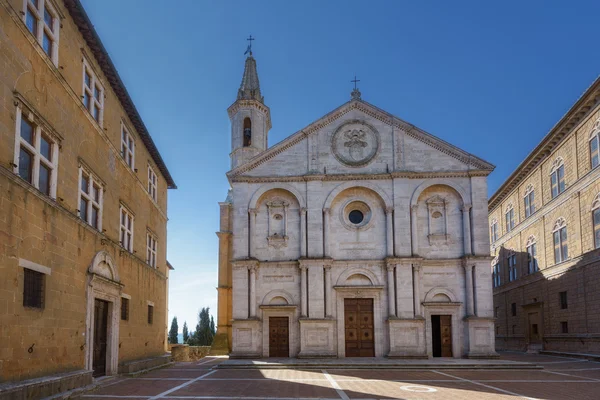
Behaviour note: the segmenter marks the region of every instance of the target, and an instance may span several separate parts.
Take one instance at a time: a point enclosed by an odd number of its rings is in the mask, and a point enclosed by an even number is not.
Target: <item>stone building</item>
[[[364,356],[417,357],[494,357],[493,315],[487,215],[487,177],[493,166],[362,100],[357,88],[352,93],[351,100],[275,145],[268,147],[268,133],[271,127],[270,111],[262,95],[253,54],[246,59],[242,82],[235,102],[227,109],[231,122],[231,170],[226,174],[232,187],[225,202],[220,203],[221,215],[217,337],[213,348],[237,357],[337,357]]]
[[[52,375],[55,379],[49,387],[37,380],[35,398],[91,381],[91,375],[111,375],[165,361],[167,314],[168,267],[166,259],[167,219],[167,189],[175,189],[175,184],[118,74],[79,0],[0,0],[0,276],[0,381],[21,382],[9,390],[26,389],[30,379]]]
[[[598,78],[533,150],[489,200],[489,214],[494,292],[495,331],[497,348],[536,351],[540,349],[573,352],[600,352],[600,316],[597,312],[600,308],[600,226],[600,177],[598,136],[600,132],[600,80]]]

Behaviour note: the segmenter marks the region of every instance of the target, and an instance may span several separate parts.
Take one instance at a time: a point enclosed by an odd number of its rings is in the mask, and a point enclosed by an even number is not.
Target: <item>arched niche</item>
[[[451,289],[445,288],[435,287],[428,291],[425,297],[425,302],[443,302],[454,303],[458,302],[458,298]]]
[[[292,295],[284,290],[272,290],[263,297],[261,305],[292,305],[294,304]]]
[[[367,189],[377,194],[382,203],[382,207],[385,209],[389,209],[393,208],[393,203],[387,194],[378,186],[372,183],[368,182],[362,182],[358,184],[351,182],[347,182],[339,185],[329,194],[323,206],[323,209],[330,209],[333,202],[339,194],[348,189],[354,188],[361,189],[359,188]]]
[[[248,209],[255,209],[259,201],[263,196],[267,192],[272,190],[277,189],[283,190],[288,192],[295,197],[301,208],[306,208],[306,203],[304,198],[298,190],[291,185],[284,183],[269,183],[260,187],[253,195],[248,205]]]
[[[427,189],[432,186],[440,185],[441,186],[447,186],[455,190],[459,194],[462,201],[463,205],[470,205],[471,203],[470,198],[464,188],[458,184],[454,182],[443,179],[431,179],[424,182],[416,188],[411,198],[411,206],[416,206],[422,193]]]
[[[336,285],[339,286],[378,286],[380,285],[379,281],[377,277],[374,273],[367,269],[363,268],[350,268],[352,269],[345,270],[338,278]],[[361,285],[357,283],[362,282]]]

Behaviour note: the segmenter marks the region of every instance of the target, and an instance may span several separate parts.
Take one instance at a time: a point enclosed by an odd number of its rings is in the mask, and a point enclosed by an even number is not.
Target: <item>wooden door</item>
[[[373,312],[373,299],[344,299],[344,305],[345,327],[345,353],[346,357],[374,357],[374,335]]]
[[[289,357],[289,317],[269,317],[269,357]]]
[[[92,367],[93,365],[93,376],[98,376],[105,375],[106,371],[106,360],[108,329],[108,302],[101,300],[95,299],[94,316],[94,327],[93,360]]]
[[[541,335],[540,316],[540,312],[531,312],[528,314],[529,328],[529,344],[537,344],[541,343]]]
[[[452,336],[451,315],[441,315],[440,318],[441,340],[441,357],[453,357],[452,348]]]

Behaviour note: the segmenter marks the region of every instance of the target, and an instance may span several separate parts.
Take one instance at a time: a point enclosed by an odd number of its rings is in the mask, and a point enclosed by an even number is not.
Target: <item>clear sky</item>
[[[342,1],[258,1],[202,1],[82,0],[86,9],[179,188],[169,192],[168,258],[175,268],[170,277],[170,317],[178,316],[180,331],[184,320],[195,327],[198,309],[207,305],[216,314],[218,202],[224,200],[229,186],[224,174],[229,170],[230,130],[226,108],[234,101],[242,76],[248,34],[257,38],[253,45],[263,95],[272,115],[271,146],[349,100],[353,77],[356,72],[363,99],[497,166],[488,181],[490,196],[561,117],[600,73],[600,52],[598,44],[599,1]]]

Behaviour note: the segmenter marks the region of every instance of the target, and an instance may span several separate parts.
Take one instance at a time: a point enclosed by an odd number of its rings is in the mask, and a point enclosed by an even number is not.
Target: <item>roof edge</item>
[[[116,95],[147,149],[166,181],[169,189],[176,189],[177,187],[144,123],[119,74],[100,38],[95,29],[80,0],[63,0],[66,7],[101,68]]]
[[[600,74],[560,119],[516,168],[488,200],[488,212],[493,211],[505,197],[507,197],[521,181],[525,179],[556,147],[562,143],[562,139],[570,133],[576,127],[577,127],[583,118],[587,117],[588,113],[600,99]],[[595,103],[589,106],[590,101]]]

